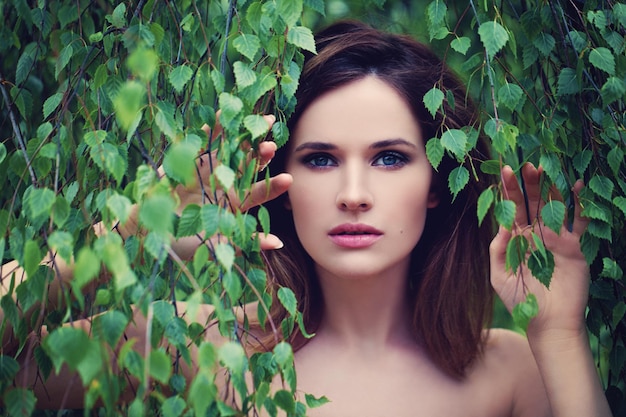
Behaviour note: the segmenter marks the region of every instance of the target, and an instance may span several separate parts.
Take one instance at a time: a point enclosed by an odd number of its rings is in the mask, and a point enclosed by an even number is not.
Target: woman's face
[[[392,273],[407,273],[411,251],[420,239],[424,226],[427,209],[437,205],[437,196],[430,191],[432,171],[426,156],[420,127],[403,98],[390,86],[374,76],[368,76],[325,94],[314,101],[302,115],[293,133],[286,169],[293,177],[293,183],[288,192],[289,202],[298,236],[304,248],[314,261],[319,277],[327,275],[346,278],[370,277]]]

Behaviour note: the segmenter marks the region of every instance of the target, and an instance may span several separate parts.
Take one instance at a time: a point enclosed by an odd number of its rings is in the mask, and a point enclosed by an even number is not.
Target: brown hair
[[[411,296],[414,334],[440,369],[453,377],[462,378],[466,369],[480,354],[484,343],[483,330],[491,318],[492,292],[488,275],[488,247],[493,227],[487,218],[479,227],[476,214],[476,202],[481,191],[490,184],[480,173],[453,201],[446,187],[448,175],[460,163],[446,155],[434,175],[434,184],[439,194],[440,204],[428,213],[424,232],[412,255],[411,270],[407,285]],[[473,106],[469,103],[463,86],[439,58],[426,47],[410,37],[384,33],[359,22],[344,21],[331,25],[316,36],[317,54],[306,56],[297,96],[296,110],[290,121],[290,131],[297,124],[300,116],[310,104],[324,93],[369,75],[373,75],[388,83],[403,96],[422,128],[424,140],[440,136],[444,128],[457,129],[474,124],[477,118]],[[296,294],[307,331],[315,331],[323,311],[323,300],[312,262],[297,239],[291,214],[284,208],[284,201],[279,199],[267,204],[271,214],[272,231],[286,243],[283,249],[266,253],[271,285],[289,287]],[[434,85],[454,97],[454,104],[445,99],[442,110],[433,117],[423,105],[423,97]],[[285,155],[289,150],[289,144],[280,150],[272,164],[272,170],[284,171]],[[471,154],[473,162],[487,158],[487,146],[480,140]],[[276,299],[269,315],[279,323],[287,314]],[[296,349],[307,341],[296,330],[289,339]]]

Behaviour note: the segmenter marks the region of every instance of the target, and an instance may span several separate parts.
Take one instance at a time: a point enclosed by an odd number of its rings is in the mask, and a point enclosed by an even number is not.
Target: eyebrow
[[[418,148],[415,144],[401,138],[394,139],[389,139],[378,141],[368,146],[373,149],[378,149],[385,148],[393,146],[407,146],[413,148]],[[333,144],[324,142],[307,142],[300,145],[294,149],[294,152],[299,152],[305,150],[325,151],[336,150],[337,146]]]

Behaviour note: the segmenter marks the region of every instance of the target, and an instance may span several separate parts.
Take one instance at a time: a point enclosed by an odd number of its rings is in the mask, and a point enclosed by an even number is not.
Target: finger
[[[490,263],[492,271],[502,271],[505,269],[506,257],[506,250],[508,243],[512,236],[512,233],[502,226],[500,226],[498,232],[492,241],[489,248],[490,258]]]
[[[584,184],[581,180],[577,180],[572,188],[572,192],[574,200],[574,217],[572,225],[572,233],[580,237],[585,231],[588,225],[590,220],[587,218],[582,216],[582,206],[579,199],[579,195],[580,191],[584,188]]]
[[[283,243],[276,235],[259,233],[258,235],[261,250],[274,250],[282,248],[284,245]]]
[[[261,171],[265,169],[275,154],[277,149],[277,145],[274,142],[268,141],[260,143],[257,151],[258,165],[258,170]]]
[[[241,206],[241,210],[245,211],[251,208],[272,200],[287,191],[293,180],[292,175],[284,173],[271,177],[268,185],[266,181],[260,181],[252,185],[250,192]]]
[[[524,184],[524,192],[527,200],[524,203],[526,207],[528,217],[524,220],[524,224],[528,224],[528,219],[531,222],[538,217],[544,204],[541,191],[542,175],[543,171],[542,167],[536,168],[532,163],[527,163],[521,168],[521,173]]]

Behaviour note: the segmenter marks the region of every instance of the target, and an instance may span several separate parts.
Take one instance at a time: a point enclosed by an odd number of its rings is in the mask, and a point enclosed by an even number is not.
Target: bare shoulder
[[[545,389],[535,359],[525,336],[510,330],[502,329],[490,329],[485,347],[484,362],[486,372],[493,375],[495,374],[500,382],[511,388],[513,411],[512,415],[522,417],[529,416],[550,416],[550,409]]]

